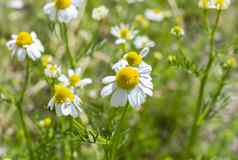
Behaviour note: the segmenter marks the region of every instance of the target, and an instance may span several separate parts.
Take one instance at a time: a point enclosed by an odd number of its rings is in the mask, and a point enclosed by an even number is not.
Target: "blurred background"
[[[199,86],[198,80],[191,74],[170,65],[167,60],[168,55],[177,54],[179,46],[176,39],[170,33],[170,29],[177,24],[181,25],[186,33],[180,45],[186,54],[194,63],[201,65],[207,62],[209,41],[205,31],[203,10],[199,9],[196,0],[147,0],[130,3],[126,0],[88,0],[84,13],[80,11],[83,16],[69,25],[70,45],[71,50],[77,58],[77,64],[84,69],[84,77],[89,77],[93,79],[94,83],[80,92],[81,99],[87,103],[83,107],[85,114],[80,118],[104,137],[110,136],[117,118],[117,111],[109,105],[109,99],[102,99],[99,94],[102,87],[101,80],[104,76],[112,74],[111,66],[124,54],[114,43],[114,39],[110,33],[110,28],[121,23],[127,23],[135,25],[140,35],[148,35],[156,44],[145,61],[153,66],[154,97],[149,98],[139,111],[130,110],[125,127],[125,141],[120,149],[120,160],[174,160],[181,159],[192,123]],[[21,31],[35,31],[46,49],[45,53],[53,56],[55,61],[66,69],[67,63],[64,59],[64,46],[58,34],[50,30],[49,22],[42,9],[47,0],[0,0],[0,135],[0,158],[25,159],[26,149],[23,139],[23,132],[20,126],[18,114],[15,106],[11,104],[12,97],[19,92],[24,76],[24,65],[11,57],[11,53],[6,47],[6,42],[11,38],[11,34],[16,34]],[[47,104],[51,96],[50,89],[43,78],[43,71],[39,60],[32,67],[32,79],[25,101],[24,110],[27,115],[26,121],[33,138],[34,150],[40,159],[61,159],[60,143],[64,137],[57,131],[58,119],[53,112],[48,111]],[[235,70],[224,91],[229,97],[229,103],[203,125],[195,150],[198,159],[210,160],[237,160],[238,150],[238,131],[237,70]],[[238,1],[233,0],[229,9],[223,12],[216,36],[216,43],[221,60],[230,55],[238,55],[238,20]],[[105,145],[85,143],[75,139],[74,144],[78,150],[76,154],[79,159],[88,160],[103,159]],[[145,10],[158,8],[171,14],[161,22],[154,22],[147,20],[139,21],[134,17],[144,14]],[[104,4],[110,11],[109,17],[104,22],[97,22],[91,18],[92,9]],[[214,89],[214,85],[221,73],[221,68],[218,62],[213,68],[206,91],[205,97],[209,100],[210,92]],[[209,11],[209,22],[214,23],[215,11]],[[48,127],[40,125],[45,118],[52,119]],[[90,47],[100,43],[99,47],[94,47],[92,52],[87,52]]]

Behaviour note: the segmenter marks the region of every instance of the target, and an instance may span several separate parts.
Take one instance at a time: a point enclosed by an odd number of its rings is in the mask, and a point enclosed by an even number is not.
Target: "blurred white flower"
[[[155,47],[155,42],[151,40],[146,36],[140,36],[136,37],[136,39],[134,40],[134,44],[137,49],[147,48],[151,48]]]
[[[77,8],[82,2],[82,0],[56,0],[53,2],[47,3],[44,7],[43,9],[45,13],[46,14],[48,15],[50,20],[54,21],[58,21],[57,20],[61,22],[68,23],[72,20],[76,18],[78,14],[78,12]]]
[[[21,32],[17,35],[12,35],[12,39],[11,40],[7,42],[7,47],[12,51],[12,55],[16,55],[19,61],[23,61],[26,57],[27,56],[34,61],[41,57],[41,53],[44,52],[44,48],[37,36],[35,32],[27,33],[29,32]]]
[[[46,68],[44,69],[44,73],[47,77],[52,78],[57,78],[61,73],[61,67],[55,64],[48,64]]]
[[[79,97],[73,93],[70,89],[66,87],[62,84],[57,84],[56,86],[55,84],[54,95],[51,99],[48,104],[48,108],[51,110],[55,109],[57,116],[66,116],[79,117],[81,110],[80,105],[81,101]]]
[[[163,20],[165,18],[163,12],[158,8],[154,9],[147,9],[145,12],[145,17],[150,20],[154,21],[158,21],[159,22]]]
[[[106,18],[107,17],[109,12],[108,8],[105,7],[105,6],[101,6],[97,8],[94,8],[92,14],[92,18],[98,21],[99,21]]]
[[[212,9],[223,10],[228,9],[228,8],[231,3],[231,1],[229,0],[199,0],[198,5],[200,8],[207,9]]]
[[[92,79],[88,78],[82,79],[81,78],[82,69],[80,68],[78,68],[74,70],[73,69],[69,69],[68,71],[68,75],[66,76],[67,75],[62,75],[58,78],[60,82],[61,82],[66,86],[73,87],[71,88],[83,87],[92,83]]]
[[[18,9],[22,9],[24,7],[24,3],[23,0],[10,0],[7,5],[9,8]]]
[[[128,100],[131,106],[138,109],[145,101],[147,95],[152,97],[153,93],[152,90],[153,88],[152,79],[150,75],[151,71],[151,67],[149,66],[140,66],[139,68],[131,67],[127,67],[129,66],[125,67],[122,67],[117,71],[115,76],[109,76],[105,77],[102,81],[106,86],[101,90],[101,96],[105,97],[106,96],[110,96],[108,95],[112,94],[111,102],[112,106],[118,107],[121,106],[125,106]]]
[[[118,26],[116,26],[111,29],[111,34],[115,36],[116,38],[117,36],[117,41],[116,39],[115,44],[119,45],[120,44],[125,44],[127,41],[132,40],[133,40],[136,35],[138,31],[134,30],[127,24],[121,24]]]

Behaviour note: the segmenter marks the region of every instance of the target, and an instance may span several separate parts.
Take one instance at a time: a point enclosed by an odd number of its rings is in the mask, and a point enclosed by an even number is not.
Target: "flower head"
[[[178,26],[174,26],[171,30],[171,34],[176,36],[179,37],[186,35],[185,34],[184,29],[182,27]]]
[[[61,70],[60,66],[59,66],[55,64],[48,64],[46,68],[44,70],[45,75],[50,78],[56,78],[61,74]]]
[[[116,71],[117,71],[122,67],[129,66],[127,65],[132,66],[148,65],[143,61],[143,59],[149,52],[149,48],[145,48],[139,53],[135,51],[130,51],[123,56],[123,59],[119,60],[118,62],[113,65],[112,69]]]
[[[59,81],[63,83],[65,83],[63,84],[72,88],[83,87],[87,85],[92,83],[92,80],[89,78],[82,79],[81,77],[82,69],[80,68],[78,68],[74,70],[73,69],[69,69],[68,71],[68,75],[66,76],[67,75],[62,75],[59,77]]]
[[[35,60],[41,57],[41,53],[44,52],[44,48],[37,36],[34,32],[30,33],[26,32],[21,32],[17,35],[12,35],[12,39],[11,40],[7,42],[7,47],[11,50],[13,55],[16,55],[19,61],[23,61],[25,58],[27,56],[34,61]]]
[[[81,3],[82,0],[56,0],[53,2],[48,3],[44,6],[43,10],[44,9],[45,14],[49,16],[49,19],[53,21],[57,21],[57,20],[61,22],[68,23],[72,20],[76,18],[78,14],[78,12],[77,8]]]
[[[133,107],[137,108],[141,106],[145,101],[146,96],[152,96],[153,92],[152,91],[153,88],[152,79],[150,75],[151,69],[152,68],[148,65],[149,66],[139,66],[139,68],[132,67],[130,66],[122,67],[117,71],[115,76],[110,76],[106,77],[102,80],[105,85],[106,83],[106,85],[101,91],[101,96],[105,97],[111,94],[112,94],[111,103],[112,105],[117,107],[126,105],[127,101],[129,101],[130,105]]]
[[[224,10],[228,8],[231,3],[231,1],[229,0],[199,0],[198,4],[200,8],[207,9],[211,9]]]
[[[53,62],[53,57],[50,55],[46,54],[41,57],[41,62],[44,67],[47,67],[47,65]]]
[[[126,43],[126,42],[131,40],[134,39],[135,35],[136,37],[137,31],[133,30],[128,24],[121,24],[118,26],[116,26],[111,29],[112,36],[113,34],[117,39],[115,43],[118,44],[122,44]]]
[[[58,116],[67,116],[69,115],[74,117],[78,117],[80,112],[81,112],[80,104],[80,100],[78,96],[73,93],[70,89],[66,87],[62,84],[56,84],[54,90],[54,95],[51,99],[48,104],[49,109],[52,110],[55,108],[56,112]]]
[[[99,21],[106,18],[109,12],[108,8],[105,7],[105,6],[101,6],[97,8],[94,8],[92,14],[92,18],[98,21]]]
[[[158,8],[154,8],[156,9],[147,9],[145,12],[145,17],[150,20],[152,21],[156,21],[160,22],[161,21],[165,18],[163,12]]]
[[[155,42],[151,40],[146,36],[137,36],[134,41],[134,44],[137,49],[150,48],[156,47],[155,46]]]

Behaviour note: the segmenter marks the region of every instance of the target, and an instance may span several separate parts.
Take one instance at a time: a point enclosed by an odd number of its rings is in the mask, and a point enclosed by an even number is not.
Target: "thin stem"
[[[111,147],[111,151],[110,158],[111,156],[110,160],[115,160],[116,152],[119,142],[120,138],[121,139],[120,135],[122,128],[123,124],[126,114],[127,111],[129,107],[129,104],[127,104],[124,108],[123,113],[122,111],[121,117],[118,123],[114,134],[111,140],[111,144],[110,142]]]
[[[67,27],[65,23],[61,24],[61,33],[62,31],[61,35],[64,41],[65,47],[66,52],[69,57],[70,64],[71,68],[75,69],[76,68],[76,64],[73,56],[70,50],[68,36],[68,32]]]
[[[221,12],[221,10],[220,9],[217,13],[215,24],[215,25],[211,32],[210,37],[210,51],[209,60],[207,64],[203,75],[201,81],[199,90],[199,94],[198,99],[196,105],[196,109],[194,115],[194,119],[190,135],[189,139],[188,148],[187,148],[189,152],[192,150],[194,145],[195,145],[199,128],[198,124],[197,123],[198,120],[201,112],[202,104],[204,97],[204,91],[207,81],[209,73],[215,58],[215,35],[219,21]]]
[[[20,122],[22,126],[24,134],[25,140],[26,138],[27,146],[28,150],[30,159],[34,159],[33,150],[32,151],[31,137],[27,129],[26,124],[24,119],[24,115],[23,110],[22,108],[25,95],[28,85],[30,82],[30,62],[31,61],[27,60],[26,69],[26,71],[24,83],[23,87],[18,100],[17,99],[16,105],[20,118]]]

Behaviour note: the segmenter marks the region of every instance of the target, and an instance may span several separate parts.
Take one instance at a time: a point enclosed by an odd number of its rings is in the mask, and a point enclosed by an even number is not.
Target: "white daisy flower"
[[[83,87],[92,83],[92,79],[88,78],[82,79],[81,78],[82,69],[80,68],[78,68],[74,70],[73,69],[69,69],[68,71],[68,75],[66,76],[67,75],[62,75],[57,79],[61,82],[65,84],[64,85],[74,88],[81,87]]]
[[[136,37],[136,38],[134,42],[135,47],[138,49],[147,48],[151,48],[155,47],[155,42],[151,40],[146,36],[140,36]]]
[[[116,38],[117,36],[117,41],[116,39],[115,44],[119,45],[120,44],[125,44],[126,42],[131,40],[134,39],[134,38],[138,32],[139,31],[134,30],[129,26],[131,25],[125,24],[121,24],[118,26],[116,26],[111,29],[111,34],[115,36]]]
[[[92,18],[98,21],[99,21],[106,18],[108,16],[109,10],[108,8],[104,6],[101,6],[97,8],[94,8],[92,14]]]
[[[139,68],[131,67],[126,66],[128,67],[123,67],[121,68],[117,71],[115,76],[109,76],[105,77],[102,81],[102,82],[107,85],[101,90],[101,96],[106,97],[104,96],[108,96],[112,94],[111,102],[112,106],[118,107],[121,106],[125,106],[128,100],[131,106],[135,108],[139,108],[145,101],[147,95],[152,97],[153,93],[152,91],[153,89],[152,79],[150,75],[151,71],[151,67],[145,66],[140,66]]]
[[[207,9],[212,9],[223,10],[228,9],[228,8],[231,3],[231,1],[229,0],[199,0],[199,3],[198,4],[200,8]]]
[[[231,1],[232,0],[213,0],[215,4],[217,10],[223,10],[228,9],[229,5],[230,7]]]
[[[59,20],[57,21],[64,23],[69,23],[69,22],[77,17],[78,13],[77,7],[82,3],[82,0],[56,0],[53,2],[47,3],[44,7],[43,9],[45,13],[46,14],[48,15],[50,20],[55,21]]]
[[[165,18],[163,12],[158,8],[154,9],[147,9],[145,12],[145,17],[150,20],[152,21],[156,21],[160,22],[161,21]]]
[[[44,69],[44,73],[47,77],[51,78],[55,78],[59,77],[59,76],[61,73],[61,67],[55,64],[48,64],[46,68]]]
[[[140,53],[134,52],[136,51],[131,51],[124,55],[123,58],[113,65],[112,69],[115,71],[121,70],[120,69],[121,67],[125,67],[129,65],[132,66],[146,66],[151,68],[151,66],[147,64],[143,61],[143,58],[148,55],[149,51],[149,48],[144,48]]]
[[[48,104],[48,108],[51,110],[55,109],[57,115],[60,116],[66,116],[79,117],[80,112],[82,111],[80,107],[80,105],[81,101],[79,97],[73,93],[70,89],[61,84],[57,84],[59,85],[55,85],[55,88],[54,95],[51,99]]]
[[[7,42],[7,46],[12,52],[12,56],[16,55],[19,61],[23,61],[26,57],[27,56],[34,61],[41,57],[41,53],[44,52],[44,48],[40,41],[37,37],[36,33],[32,32],[31,33],[25,32],[21,32],[17,35],[12,35],[12,39],[11,40]]]

